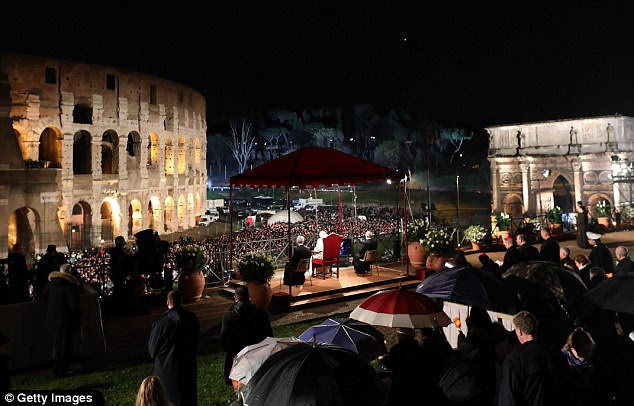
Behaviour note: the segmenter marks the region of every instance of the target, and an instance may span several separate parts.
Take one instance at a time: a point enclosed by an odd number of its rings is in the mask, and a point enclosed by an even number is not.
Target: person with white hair
[[[304,245],[305,239],[301,235],[296,238],[296,247],[294,248],[292,256],[289,261],[285,264],[284,279],[284,284],[290,286],[303,285],[305,281],[305,274],[301,272],[296,272],[297,267],[300,260],[311,258],[311,252],[309,248]]]
[[[622,274],[626,274],[634,272],[634,264],[629,256],[628,249],[624,246],[618,246],[615,250],[615,255],[618,262],[615,268],[615,274],[619,275]]]
[[[313,258],[317,259],[321,259],[323,258],[323,254],[324,246],[323,239],[327,237],[328,233],[327,232],[323,230],[319,232],[319,237],[314,248],[312,252],[313,256]]]
[[[366,251],[370,250],[374,250],[376,251],[378,244],[374,237],[374,233],[368,229],[365,234],[365,239],[361,241],[361,247],[358,254],[353,261],[353,265],[356,273],[361,274],[365,274],[369,272],[371,264],[361,260],[364,258]]]

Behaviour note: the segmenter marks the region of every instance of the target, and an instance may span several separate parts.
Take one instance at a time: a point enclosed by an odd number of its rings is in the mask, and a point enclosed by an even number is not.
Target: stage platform
[[[303,286],[292,286],[290,311],[312,306],[316,306],[368,296],[382,290],[401,287],[408,288],[415,287],[420,281],[415,278],[415,272],[410,266],[410,276],[405,276],[405,265],[398,263],[378,265],[378,269],[372,265],[372,272],[366,275],[360,275],[354,272],[353,266],[340,267],[338,279],[334,269],[332,276],[327,275],[325,279],[320,275],[312,277],[312,282],[308,275]],[[289,286],[283,285],[283,269],[277,269],[271,281],[271,286],[273,293],[280,292],[289,293]],[[224,289],[228,293],[233,294],[234,282]]]

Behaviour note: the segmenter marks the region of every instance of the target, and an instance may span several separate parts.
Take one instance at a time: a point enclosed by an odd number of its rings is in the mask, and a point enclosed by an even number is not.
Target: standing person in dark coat
[[[408,328],[396,328],[397,343],[391,347],[388,354],[380,362],[392,371],[392,383],[389,394],[389,405],[395,405],[414,404],[416,400],[420,400],[420,394],[423,386],[434,384],[429,380],[423,379],[423,373],[421,348],[415,337],[414,329]],[[427,401],[430,401],[429,396],[429,388],[425,388],[424,392],[426,396]],[[419,390],[411,390],[416,386]]]
[[[29,289],[28,291],[29,276],[23,249],[19,244],[15,244],[11,252],[6,259],[0,261],[0,263],[8,264],[8,284],[9,302],[14,303],[28,301],[30,300]]]
[[[47,248],[46,252],[37,264],[37,269],[35,274],[34,295],[36,299],[40,299],[43,292],[48,283],[48,277],[51,272],[59,272],[60,266],[66,262],[63,254],[56,252],[56,246],[51,244]]]
[[[588,211],[581,201],[578,201],[576,209],[577,213],[577,218],[576,222],[577,228],[577,245],[581,248],[590,248],[586,234],[586,232],[588,221]]]
[[[506,253],[505,253],[502,265],[500,266],[500,270],[502,273],[506,272],[509,268],[518,263],[522,262],[522,256],[518,249],[514,246],[512,237],[506,237],[503,241],[504,245],[506,248]]]
[[[235,288],[234,299],[234,304],[228,313],[223,316],[220,336],[221,344],[226,353],[225,359],[224,370],[225,381],[227,385],[231,385],[229,378],[234,356],[246,346],[258,343],[265,338],[273,335],[267,313],[257,308],[250,302],[248,290],[245,286],[239,286]]]
[[[615,268],[615,275],[626,274],[634,272],[634,262],[630,259],[628,251],[626,247],[622,246],[618,246],[615,250],[615,255],[618,262]]]
[[[548,261],[552,262],[556,264],[560,262],[560,247],[558,241],[552,237],[549,229],[545,227],[541,229],[540,234],[543,241],[540,251],[539,259],[543,261]]]
[[[517,248],[521,255],[521,262],[537,260],[539,259],[539,251],[533,246],[528,243],[525,235],[520,233],[516,236]]]
[[[514,316],[513,321],[517,337],[521,345],[505,358],[502,367],[502,374],[498,397],[498,406],[526,405],[547,405],[552,404],[554,391],[552,385],[554,368],[552,363],[537,339],[538,323],[536,318],[531,312],[522,311]]]
[[[311,250],[303,244],[305,240],[303,236],[297,236],[296,241],[297,247],[294,248],[293,254],[289,262],[285,264],[284,279],[284,284],[290,286],[303,285],[305,281],[305,274],[300,272],[296,272],[298,264],[301,259],[307,259],[311,258]]]
[[[485,274],[497,278],[501,278],[500,266],[491,259],[486,253],[481,253],[478,257],[478,259],[482,265],[481,271]]]
[[[80,305],[81,281],[71,274],[71,264],[65,264],[60,267],[60,272],[53,272],[49,274],[49,283],[43,293],[43,300],[48,303],[47,324],[54,333],[54,373],[58,378],[73,374],[69,369],[72,354],[73,340],[76,331],[80,326]]]
[[[369,273],[371,264],[362,261],[365,255],[366,251],[371,250],[376,250],[378,245],[377,241],[374,238],[374,233],[368,230],[365,234],[365,240],[361,240],[361,247],[357,256],[354,258],[353,265],[356,273],[362,274]]]
[[[124,237],[119,236],[115,238],[115,247],[110,249],[110,278],[113,284],[112,296],[115,308],[119,312],[123,312],[125,305],[125,299],[126,295],[125,290],[125,284],[126,278],[129,274],[129,267],[133,256],[124,248],[126,243]]]
[[[592,266],[596,266],[601,268],[607,273],[614,273],[614,262],[611,254],[608,248],[602,243],[600,239],[601,235],[596,233],[590,232],[586,232],[589,242],[592,247],[592,250],[589,257]]]
[[[579,275],[586,286],[589,286],[590,282],[589,270],[592,266],[590,262],[586,256],[582,254],[578,254],[574,260],[578,275]]]
[[[181,308],[182,298],[180,291],[170,291],[167,296],[167,303],[168,311],[158,320],[154,323],[151,331],[148,346],[150,356],[154,362],[154,373],[164,385],[168,394],[171,403],[175,406],[192,406],[197,404],[197,363],[196,359],[199,335],[199,322],[197,316],[192,312]]]

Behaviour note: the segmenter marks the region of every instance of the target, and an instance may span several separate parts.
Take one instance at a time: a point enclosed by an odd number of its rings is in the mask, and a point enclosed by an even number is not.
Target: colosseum
[[[0,213],[0,256],[5,256],[17,245],[27,253],[43,252],[49,243],[57,245],[59,250],[71,250],[110,244],[118,234],[128,238],[141,229],[151,228],[162,234],[192,227],[203,210],[206,196],[206,102],[203,96],[190,88],[149,75],[116,68],[21,55],[0,55]]]

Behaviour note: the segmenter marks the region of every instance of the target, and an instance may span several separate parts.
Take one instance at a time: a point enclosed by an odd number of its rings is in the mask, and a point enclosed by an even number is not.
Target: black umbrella
[[[382,405],[385,398],[381,385],[372,368],[358,357],[355,353],[340,347],[324,344],[308,344],[300,343],[273,354],[258,370],[247,384],[245,404],[249,406],[270,405],[282,406],[291,405],[333,406],[338,405]]]
[[[559,300],[565,299],[569,301],[577,299],[584,294],[587,289],[578,275],[562,268],[557,264],[546,261],[530,261],[517,264],[511,267],[503,276],[506,280],[509,276],[513,276],[533,282],[548,290]]]
[[[595,287],[586,293],[585,297],[602,309],[625,313],[634,314],[634,274],[622,274],[606,280],[600,283]]]

